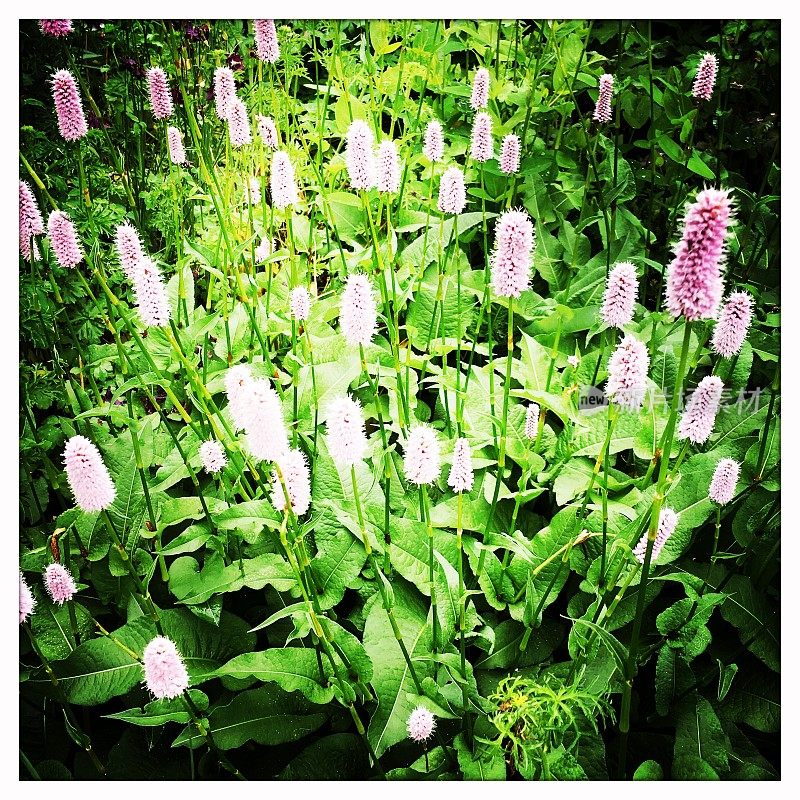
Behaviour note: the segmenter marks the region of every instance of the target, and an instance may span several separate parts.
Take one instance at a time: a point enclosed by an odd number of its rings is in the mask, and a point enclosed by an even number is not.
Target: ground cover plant
[[[779,264],[779,26],[769,21],[146,21],[28,20],[20,26],[20,776],[35,779],[771,779],[779,777],[780,329]]]

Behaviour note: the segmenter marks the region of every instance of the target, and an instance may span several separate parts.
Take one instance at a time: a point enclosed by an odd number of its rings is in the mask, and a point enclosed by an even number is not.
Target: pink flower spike
[[[276,150],[279,146],[279,140],[277,130],[274,121],[269,117],[258,115],[257,120],[259,135],[264,145]]]
[[[255,20],[255,40],[257,48],[257,55],[260,60],[270,63],[274,63],[278,60],[280,53],[276,29],[273,19],[267,20]]]
[[[719,320],[715,327],[712,342],[712,349],[723,357],[730,358],[740,352],[752,321],[753,311],[753,299],[749,293],[742,291],[732,293],[724,303]]]
[[[86,135],[88,128],[77,86],[75,79],[69,71],[61,69],[53,75],[52,91],[58,120],[59,132],[66,141],[75,141]]]
[[[224,383],[226,393],[228,400],[228,409],[232,418],[234,431],[243,430],[249,418],[249,402],[251,395],[251,386],[254,380],[249,366],[245,364],[241,364],[229,368],[225,374]]]
[[[290,294],[290,313],[293,320],[300,321],[305,321],[310,314],[311,300],[308,290],[305,286],[299,286],[294,288]]]
[[[473,80],[473,84],[471,98],[470,102],[472,109],[477,111],[486,108],[488,104],[490,74],[486,68],[482,67],[476,71]]]
[[[371,285],[368,277],[361,273],[355,273],[348,277],[342,296],[340,308],[340,323],[343,335],[350,346],[369,345],[377,329],[377,309]]]
[[[526,411],[525,434],[526,438],[532,441],[536,439],[538,431],[538,424],[540,413],[540,406],[532,401],[527,407]]]
[[[228,461],[224,448],[218,441],[214,440],[203,441],[200,447],[200,455],[203,466],[206,472],[212,474],[216,473],[224,469]]]
[[[598,97],[593,117],[596,122],[603,123],[607,123],[611,121],[612,116],[611,103],[613,92],[613,85],[614,79],[612,75],[608,74],[602,74],[599,80]]]
[[[148,69],[147,74],[151,106],[155,119],[162,120],[169,118],[173,113],[173,104],[171,92],[168,83],[166,74],[163,69],[156,67]]]
[[[723,390],[723,381],[717,376],[707,376],[701,380],[691,397],[681,418],[678,428],[677,439],[682,440],[688,439],[694,444],[701,444],[707,441],[713,429]]]
[[[635,266],[629,262],[619,262],[609,273],[603,298],[603,303],[600,313],[601,318],[607,325],[622,328],[633,320],[635,302],[638,290],[638,281]]]
[[[354,120],[348,127],[345,159],[351,187],[356,190],[368,190],[376,185],[376,167],[374,150],[374,138],[371,128],[362,120]]]
[[[66,36],[73,31],[72,20],[68,19],[60,19],[58,20],[39,20],[39,26],[42,33],[49,36],[56,37],[62,37]]]
[[[257,262],[264,262],[275,252],[275,240],[267,236],[264,236],[255,251],[254,255]]]
[[[63,455],[68,481],[77,505],[85,512],[103,511],[112,505],[115,495],[115,487],[97,447],[88,439],[80,435],[75,435],[67,441]]]
[[[716,56],[711,53],[705,53],[698,66],[692,90],[693,97],[706,101],[711,99],[716,80],[718,66]]]
[[[384,140],[379,146],[377,156],[377,187],[378,191],[386,193],[395,193],[399,190],[400,182],[400,163],[396,147],[393,141],[389,140]]]
[[[136,265],[133,271],[133,277],[134,291],[140,318],[144,325],[151,327],[167,327],[170,317],[170,308],[164,283],[159,269],[155,262],[144,256]]]
[[[466,204],[466,192],[463,172],[458,167],[452,166],[447,169],[440,178],[438,202],[438,208],[442,213],[459,214],[463,212]]]
[[[423,153],[432,163],[436,163],[442,160],[444,150],[443,131],[441,124],[438,120],[432,120],[427,125],[424,137]]]
[[[148,690],[158,699],[173,699],[179,697],[187,688],[189,684],[189,677],[184,663],[174,643],[166,637],[159,636],[150,641],[143,653],[143,666],[145,681]]]
[[[674,510],[667,507],[661,509],[656,537],[653,543],[651,558],[651,564],[655,562],[667,541],[673,534],[677,525],[678,520],[678,516]],[[647,545],[648,533],[646,530],[640,540],[634,549],[633,554],[642,565],[645,559]]]
[[[27,260],[31,260],[31,238],[44,233],[44,223],[35,197],[31,188],[27,182],[19,180],[19,238],[21,255]]]
[[[457,439],[454,449],[452,464],[448,479],[448,485],[457,493],[468,492],[472,490],[474,479],[470,447],[467,439],[463,437]]]
[[[281,513],[286,510],[286,495],[288,495],[294,515],[301,516],[308,512],[311,502],[311,493],[309,471],[305,456],[299,449],[290,449],[276,462],[281,471],[286,488],[286,493],[279,478],[277,469],[273,473],[273,485],[271,497],[272,506]]]
[[[285,456],[288,450],[288,438],[279,396],[267,380],[258,379],[251,382],[246,388],[247,395],[244,401],[244,426],[246,434],[246,447],[249,453],[259,460],[278,462]]]
[[[411,713],[407,722],[407,729],[409,737],[417,743],[421,743],[430,738],[436,726],[433,714],[422,705],[415,708]]]
[[[270,189],[273,205],[281,210],[298,203],[298,194],[294,170],[288,155],[285,151],[278,150],[273,154],[272,159],[270,177]]]
[[[508,134],[502,141],[499,167],[501,171],[506,174],[514,174],[518,172],[520,167],[520,138],[513,134]]]
[[[683,315],[690,321],[714,318],[722,296],[723,286],[721,271],[724,258],[727,233],[732,221],[731,201],[727,190],[708,189],[699,193],[695,202],[689,206],[686,212],[682,238],[674,249],[675,257],[669,266],[667,274],[666,297],[669,312],[674,318]]]
[[[50,213],[48,220],[48,236],[58,262],[62,267],[70,269],[76,267],[84,258],[73,222],[65,212],[55,210]]]
[[[21,572],[19,574],[19,623],[21,624],[26,621],[31,616],[35,609],[36,601]]]
[[[492,271],[492,284],[495,294],[502,297],[520,297],[521,293],[528,288],[532,263],[532,254],[535,240],[533,224],[526,211],[511,209],[503,213],[496,224],[494,250],[491,257]]]
[[[54,603],[61,605],[65,602],[71,600],[76,593],[77,589],[73,578],[68,569],[59,563],[53,563],[48,566],[45,571],[44,583],[47,591]]]
[[[624,338],[611,357],[608,364],[608,379],[606,390],[609,400],[626,410],[635,411],[641,408],[645,397],[647,376],[649,365],[649,358],[647,348],[644,344],[634,337],[629,335]]]
[[[226,121],[229,115],[229,107],[232,100],[237,99],[235,81],[233,73],[231,69],[227,67],[220,67],[215,70],[214,77],[214,88],[215,108],[217,115],[221,120]]]
[[[490,116],[484,112],[479,112],[475,117],[472,130],[471,139],[471,157],[478,162],[485,162],[492,158],[494,154],[494,146],[492,136],[492,121]]]
[[[709,490],[709,496],[712,501],[720,505],[725,505],[731,501],[735,493],[740,471],[740,464],[736,461],[730,458],[720,459],[713,475]]]
[[[366,454],[368,443],[365,431],[363,414],[360,402],[346,395],[333,401],[330,405],[327,412],[327,432],[326,441],[331,457],[337,466],[344,467],[349,467],[360,462]]]
[[[139,261],[145,256],[137,230],[127,222],[117,227],[115,235],[115,247],[120,265],[127,278],[132,281],[135,268]]]
[[[227,119],[229,131],[229,136],[232,147],[236,148],[251,144],[252,140],[247,109],[243,101],[234,96],[229,99],[227,110]]]
[[[168,126],[167,136],[170,159],[173,164],[180,165],[185,164],[187,160],[183,140],[183,136],[180,130],[176,127]]]
[[[430,484],[438,479],[441,467],[440,456],[440,445],[434,429],[424,424],[418,424],[409,431],[405,447],[404,460],[404,470],[407,480],[411,483],[418,485]]]

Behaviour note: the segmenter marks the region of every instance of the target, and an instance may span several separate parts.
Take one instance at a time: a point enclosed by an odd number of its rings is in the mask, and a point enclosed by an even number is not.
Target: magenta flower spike
[[[262,61],[270,63],[274,63],[278,60],[280,53],[276,29],[274,20],[255,20],[255,39],[257,50],[257,56]]]
[[[165,71],[159,67],[148,68],[147,75],[151,106],[155,119],[162,120],[166,119],[173,115],[173,105],[172,96]]]
[[[340,308],[340,323],[343,335],[350,346],[369,345],[377,329],[377,309],[371,285],[368,277],[361,273],[354,273],[348,277],[342,296]]]
[[[501,151],[499,163],[500,169],[504,174],[515,174],[519,171],[520,165],[520,141],[519,137],[513,134],[509,134],[503,138],[501,145]]]
[[[540,406],[532,401],[527,407],[526,411],[525,432],[526,438],[532,441],[536,440],[538,429],[538,425],[540,414]]]
[[[187,159],[183,141],[183,136],[180,130],[176,127],[170,126],[167,132],[168,145],[170,160],[173,164],[180,165],[186,163]]]
[[[396,146],[392,140],[383,140],[378,148],[376,163],[377,181],[377,188],[379,192],[388,193],[397,193],[400,185],[400,164]]]
[[[53,563],[48,565],[45,571],[44,580],[45,587],[53,602],[61,605],[65,602],[71,600],[73,596],[77,593],[77,588],[74,580],[68,569],[59,563]]]
[[[50,213],[48,220],[48,237],[59,264],[63,267],[69,269],[76,267],[84,258],[73,222],[65,212],[55,210]]]
[[[474,475],[469,444],[467,438],[461,437],[456,440],[451,468],[448,479],[448,485],[457,493],[468,492],[472,490],[474,482]]]
[[[75,79],[68,70],[63,69],[56,72],[53,76],[52,90],[60,134],[67,141],[75,141],[86,135],[88,128],[77,86]]]
[[[235,148],[250,144],[252,140],[250,126],[247,109],[243,101],[237,97],[233,97],[229,99],[227,111],[227,119],[231,146]]]
[[[207,440],[202,443],[200,447],[200,455],[203,466],[206,472],[210,474],[216,473],[224,469],[228,461],[225,451],[221,443],[215,440]]]
[[[471,137],[471,148],[470,152],[471,156],[475,161],[483,163],[492,158],[494,154],[494,146],[492,136],[492,121],[490,115],[484,112],[479,112],[474,119]]]
[[[434,429],[424,424],[418,424],[409,431],[404,454],[404,470],[406,478],[409,482],[418,485],[425,485],[434,482],[439,476],[441,466],[440,445]]]
[[[464,175],[461,169],[455,166],[450,166],[443,174],[440,179],[438,202],[438,208],[441,213],[458,214],[463,213],[466,203],[466,193]]]
[[[288,155],[285,151],[278,150],[273,153],[270,176],[270,189],[273,205],[281,210],[298,203],[298,192],[296,184],[294,170]]]
[[[286,488],[285,493],[276,469],[273,473],[273,484],[271,498],[272,505],[277,511],[282,512],[286,510],[286,494],[288,493],[294,515],[301,516],[307,512],[311,502],[311,493],[309,471],[305,456],[299,449],[289,449],[277,462],[280,468]]]
[[[632,321],[638,288],[638,281],[635,266],[629,262],[619,262],[609,273],[603,298],[603,302],[600,314],[601,318],[607,325],[622,328]]]
[[[244,404],[244,417],[246,438],[245,442],[247,451],[258,460],[278,462],[285,456],[288,450],[288,438],[279,396],[267,380],[255,379],[247,387],[248,396]]]
[[[688,439],[694,444],[702,444],[708,439],[713,429],[723,390],[723,381],[717,376],[707,376],[701,380],[691,397],[682,416],[678,426],[677,439],[682,440]]]
[[[165,286],[161,273],[156,263],[148,257],[143,257],[135,266],[132,275],[134,290],[139,316],[144,325],[150,327],[167,327],[171,314]]]
[[[651,558],[651,564],[655,562],[667,541],[672,535],[676,528],[678,520],[678,516],[674,510],[667,507],[661,509],[656,537],[653,543]],[[643,564],[645,559],[647,544],[648,533],[646,530],[634,549],[633,554],[639,562]]]
[[[666,297],[668,310],[673,317],[684,315],[688,321],[715,318],[722,295],[723,283],[721,272],[725,251],[726,236],[733,217],[728,190],[707,189],[699,193],[695,202],[689,206],[686,212],[682,238],[674,248],[675,256],[667,271]]]
[[[424,140],[423,153],[427,159],[433,163],[440,162],[443,157],[444,149],[443,130],[441,124],[438,120],[431,120],[428,124],[425,131]]]
[[[377,181],[377,171],[374,150],[374,138],[371,128],[362,120],[354,120],[348,127],[345,158],[351,187],[356,190],[368,190],[374,187]]]
[[[693,97],[700,100],[709,101],[712,96],[716,80],[718,67],[717,59],[715,55],[711,53],[705,53],[698,66],[692,90]]]
[[[719,320],[715,327],[712,339],[712,350],[726,358],[730,358],[739,353],[743,345],[752,321],[753,311],[753,298],[747,291],[733,292],[723,305]]]
[[[135,227],[128,223],[124,223],[117,227],[115,235],[115,247],[120,265],[124,273],[129,280],[133,281],[134,272],[137,265],[145,256],[139,235]]]
[[[257,119],[258,132],[263,144],[269,148],[276,149],[279,147],[279,140],[276,126],[272,118],[258,114]]]
[[[89,512],[101,511],[111,506],[115,496],[115,487],[98,449],[90,440],[80,435],[75,435],[67,441],[63,455],[68,481],[77,505],[84,511]]]
[[[735,493],[740,471],[740,464],[735,460],[728,458],[724,458],[719,461],[714,472],[709,489],[709,496],[712,501],[720,505],[725,505],[731,501]]]
[[[612,75],[608,74],[602,74],[599,80],[598,89],[598,97],[595,109],[593,114],[593,118],[596,122],[603,123],[607,123],[611,121],[612,115],[611,103],[613,92],[613,85],[614,79]]]
[[[482,67],[476,71],[473,80],[473,84],[471,98],[470,102],[472,109],[477,111],[486,108],[488,104],[489,94],[489,86],[490,76],[489,72],[486,68]]]
[[[42,33],[49,36],[56,37],[62,37],[66,36],[73,31],[72,20],[68,19],[59,19],[57,20],[39,20],[39,26]]]
[[[150,641],[143,653],[143,666],[145,682],[148,690],[158,699],[173,699],[179,697],[187,688],[189,684],[189,677],[184,663],[174,643],[166,637],[159,636]]]
[[[35,197],[31,188],[27,182],[19,180],[19,232],[20,254],[27,260],[31,260],[31,241],[33,237],[44,233],[44,223]],[[34,250],[33,255],[38,259],[37,251]],[[36,248],[36,242],[33,247]]]
[[[228,402],[228,409],[232,418],[234,432],[245,429],[250,413],[249,405],[252,394],[251,387],[254,380],[249,365],[241,364],[232,367],[227,370],[224,380],[224,384]]]
[[[332,401],[327,412],[327,430],[326,443],[332,459],[340,467],[349,467],[362,461],[366,453],[368,445],[362,409],[359,401],[347,395]]]
[[[492,275],[492,286],[496,296],[520,298],[521,293],[528,288],[532,263],[532,256],[535,240],[533,223],[526,211],[511,209],[503,213],[496,224],[494,250],[491,257]]]
[[[236,91],[235,80],[232,70],[227,67],[220,67],[215,70],[214,77],[214,88],[215,108],[218,118],[226,122],[229,115],[229,107],[232,100],[237,99]]]
[[[311,306],[311,299],[308,291],[305,286],[298,286],[293,289],[290,294],[290,312],[291,318],[297,321],[304,321],[309,317]]]
[[[423,743],[432,736],[436,726],[434,716],[428,709],[421,705],[415,708],[411,713],[407,721],[407,729],[409,737],[414,741],[418,743]]]
[[[644,401],[646,390],[646,382],[649,365],[649,358],[647,348],[644,344],[634,337],[629,335],[622,340],[609,360],[608,367],[608,378],[606,390],[609,400],[624,409],[632,411],[640,409]]]
[[[27,621],[33,613],[36,605],[36,601],[21,572],[19,574],[19,625]]]

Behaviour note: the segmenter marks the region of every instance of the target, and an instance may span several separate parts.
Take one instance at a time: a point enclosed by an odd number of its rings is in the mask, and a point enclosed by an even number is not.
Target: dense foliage
[[[260,60],[254,21],[75,21],[67,36],[47,36],[34,20],[21,23],[20,179],[29,183],[46,223],[54,208],[68,213],[80,240],[80,264],[65,268],[57,233],[21,237],[41,258],[20,259],[20,570],[37,603],[20,628],[21,776],[42,778],[453,779],[771,779],[779,776],[780,328],[779,267],[779,27],[772,22],[484,21],[278,21],[278,60]],[[715,349],[711,314],[693,322],[666,309],[665,280],[687,207],[707,187],[729,189],[734,214],[726,235],[724,294],[745,290],[753,299],[753,320],[740,351],[728,358]],[[536,228],[529,285],[518,297],[500,296],[492,282],[501,214],[521,208]],[[398,146],[399,187],[354,190],[347,139],[354,119]],[[642,343],[649,365],[642,408],[601,403],[612,354],[626,335]],[[64,469],[65,444],[79,434],[96,445],[115,487],[113,503],[84,501]],[[280,394],[281,420],[262,429],[239,424],[230,379],[242,364]],[[676,431],[686,396],[713,374],[725,385],[710,437],[694,443]],[[368,275],[379,322],[360,347],[346,328],[343,287],[356,272]],[[638,283],[632,318],[612,328],[599,315],[609,271],[620,262],[632,262]],[[65,142],[53,109],[52,75],[62,68],[75,77],[89,132]],[[348,394],[363,407],[368,443],[364,457],[331,441],[332,403]],[[188,673],[189,688],[175,695],[141,666],[158,635],[165,636]],[[236,147],[233,110],[225,123],[215,110],[214,71],[231,68],[253,141]],[[274,151],[259,134],[257,115],[269,116],[296,178],[297,198],[281,199]],[[439,179],[453,165],[463,170],[467,192],[464,213],[441,213]],[[310,467],[310,506],[302,502],[302,466],[262,455],[281,442],[283,425]],[[712,476],[724,457],[741,464],[733,498],[722,505],[709,499]],[[136,227],[148,260],[123,269],[114,238],[125,221]],[[155,65],[166,71],[171,115],[155,119],[145,71]],[[495,157],[480,162],[470,141],[477,110],[491,118]],[[692,95],[694,76],[705,52],[715,54],[719,67],[709,101]],[[450,468],[459,436],[467,440],[475,477],[454,491]],[[422,151],[426,126],[437,118],[443,127],[444,156],[434,164]],[[500,141],[509,133],[522,141],[519,172],[501,170]],[[603,74],[613,75],[610,122],[593,120]],[[662,507],[675,510],[678,525],[665,541],[654,541]],[[212,473],[200,444],[219,440],[226,466]],[[163,273],[168,306],[147,310],[145,269],[157,297]],[[411,431],[422,422],[436,433],[412,458]],[[488,106],[472,95],[479,67],[489,69]],[[186,157],[169,159],[168,125],[181,133]],[[291,302],[296,287],[308,287],[311,312]]]

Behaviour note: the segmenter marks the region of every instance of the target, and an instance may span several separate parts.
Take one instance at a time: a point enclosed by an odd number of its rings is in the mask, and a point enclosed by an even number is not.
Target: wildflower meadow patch
[[[234,780],[768,780],[780,778],[780,216],[779,23],[767,21],[74,20],[21,20],[19,200],[20,374],[20,776],[25,779]]]

